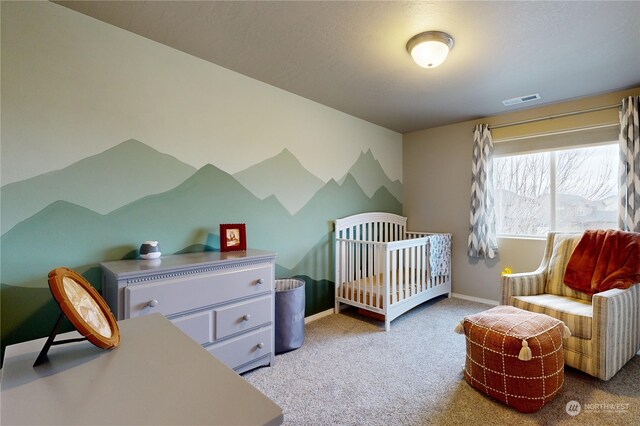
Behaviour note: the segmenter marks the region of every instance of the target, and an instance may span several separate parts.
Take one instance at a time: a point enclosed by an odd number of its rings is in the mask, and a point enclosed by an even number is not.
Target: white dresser
[[[275,253],[255,250],[238,252],[205,252],[166,256],[153,260],[126,260],[101,263],[103,274],[103,295],[118,320],[132,318],[154,313],[161,313],[220,360],[239,373],[264,365],[272,365],[274,361],[274,297]]]

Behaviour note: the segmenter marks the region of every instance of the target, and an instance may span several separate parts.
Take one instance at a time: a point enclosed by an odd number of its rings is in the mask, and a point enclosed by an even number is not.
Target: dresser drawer
[[[234,368],[239,366],[245,364],[272,353],[271,336],[273,332],[271,327],[268,327],[244,334],[207,348],[207,350],[230,368]]]
[[[200,312],[171,319],[171,322],[193,339],[202,345],[213,342],[213,312],[210,310],[204,312]]]
[[[268,324],[272,319],[273,299],[269,296],[265,296],[257,299],[226,306],[214,309],[215,315],[215,338],[220,339],[249,329]]]
[[[261,265],[253,267],[232,268],[213,272],[160,280],[148,284],[132,285],[125,288],[125,318],[131,318],[156,312],[167,316],[236,299],[270,293],[273,289],[272,270],[270,266]]]

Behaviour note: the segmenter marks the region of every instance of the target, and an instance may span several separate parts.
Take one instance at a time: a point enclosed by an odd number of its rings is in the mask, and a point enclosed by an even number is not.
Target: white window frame
[[[550,209],[549,224],[550,232],[554,232],[556,228],[556,151],[593,147],[618,144],[618,128],[612,124],[549,133],[537,135],[531,135],[506,139],[498,139],[494,141],[494,158],[540,153],[549,153],[550,181]],[[497,238],[528,239],[535,239],[544,240],[547,236],[520,234],[497,234]]]

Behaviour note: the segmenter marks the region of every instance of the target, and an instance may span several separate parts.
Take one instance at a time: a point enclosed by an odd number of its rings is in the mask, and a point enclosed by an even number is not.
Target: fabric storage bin
[[[305,296],[305,281],[298,279],[279,279],[275,281],[275,354],[286,352],[298,348],[303,344],[304,338]]]

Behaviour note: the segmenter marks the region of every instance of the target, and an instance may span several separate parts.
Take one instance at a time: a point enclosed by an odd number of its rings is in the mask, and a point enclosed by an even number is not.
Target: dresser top
[[[173,272],[198,267],[210,267],[221,266],[227,264],[252,262],[257,261],[275,261],[276,253],[260,250],[250,249],[245,251],[219,252],[210,251],[163,256],[157,259],[145,260],[138,259],[132,260],[124,260],[104,262],[100,264],[103,270],[107,271],[119,277],[129,276],[133,276],[141,274]]]

